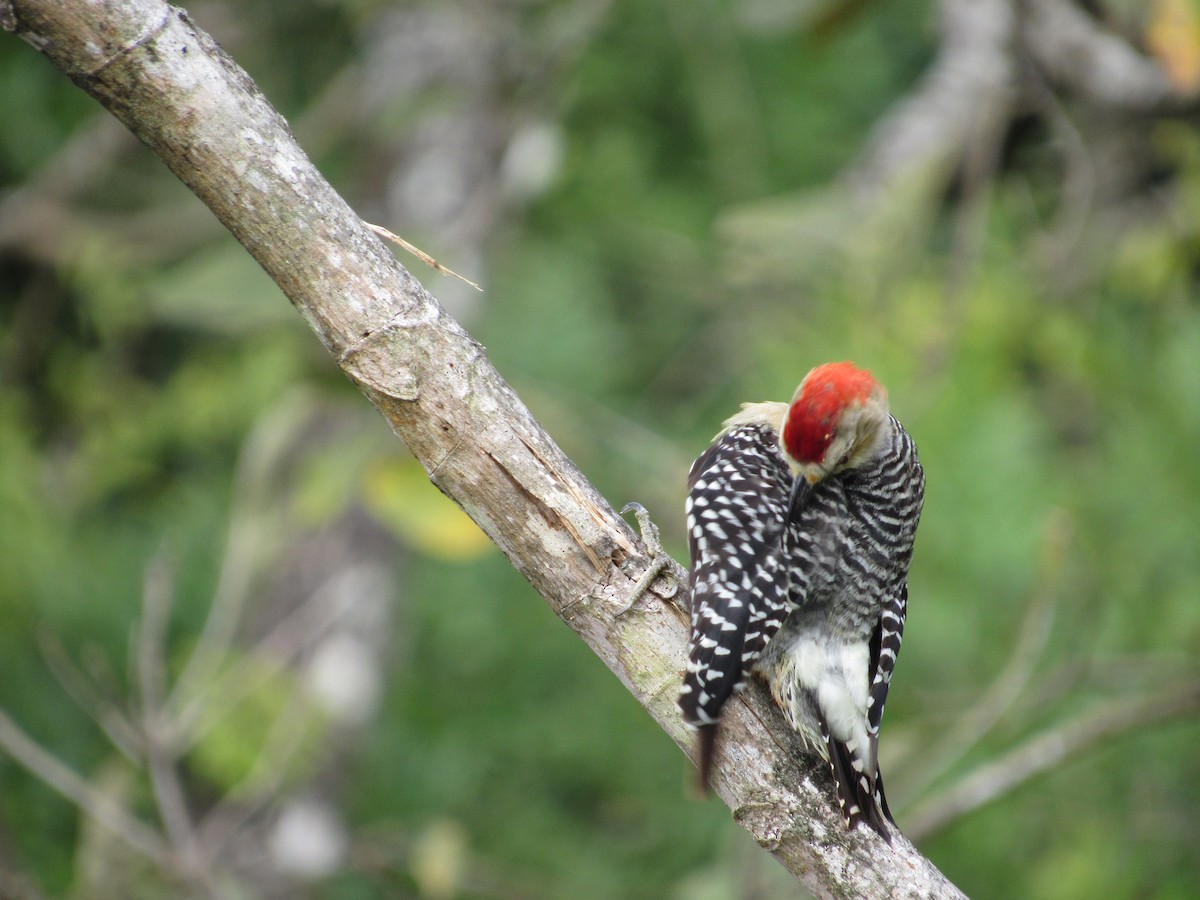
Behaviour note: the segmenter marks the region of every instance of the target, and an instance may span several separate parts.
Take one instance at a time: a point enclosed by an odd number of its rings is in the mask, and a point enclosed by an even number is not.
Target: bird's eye
[[[848,451],[842,455],[838,462],[837,467],[840,468],[846,466],[849,460],[851,455],[849,451]]]

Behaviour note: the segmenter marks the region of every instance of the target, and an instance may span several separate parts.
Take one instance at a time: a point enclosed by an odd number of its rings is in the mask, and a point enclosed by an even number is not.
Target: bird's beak
[[[788,522],[794,521],[798,513],[803,507],[816,479],[810,479],[806,476],[794,475],[789,504]]]

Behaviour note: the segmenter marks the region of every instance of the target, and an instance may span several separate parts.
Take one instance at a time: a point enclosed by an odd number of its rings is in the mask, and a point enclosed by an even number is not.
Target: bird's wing
[[[789,612],[787,579],[781,570],[781,542],[789,504],[792,477],[777,448],[778,434],[767,426],[747,425],[728,429],[693,465],[689,478],[687,521],[691,568],[691,630],[689,660],[679,704],[687,722],[707,726],[715,723],[725,702],[744,680],[750,668]]]

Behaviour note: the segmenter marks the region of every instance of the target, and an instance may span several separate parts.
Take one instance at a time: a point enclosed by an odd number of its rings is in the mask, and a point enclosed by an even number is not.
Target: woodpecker
[[[789,402],[745,403],[691,468],[686,509],[690,557],[691,619],[689,659],[678,704],[686,722],[699,730],[699,779],[706,788],[711,772],[716,732],[723,705],[752,673],[764,679],[790,726],[829,762],[848,829],[864,822],[890,842],[884,818],[892,822],[877,761],[878,731],[906,617],[908,571],[923,500],[924,476],[913,439],[889,412],[886,392],[869,373],[848,362],[834,362],[810,370]]]

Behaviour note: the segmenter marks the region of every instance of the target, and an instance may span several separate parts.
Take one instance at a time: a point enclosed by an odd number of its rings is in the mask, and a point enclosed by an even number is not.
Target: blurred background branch
[[[1031,737],[1007,753],[965,774],[952,786],[930,797],[919,807],[913,810],[907,821],[907,830],[914,840],[920,841],[956,819],[1006,794],[1021,784],[1062,764],[1067,758],[1101,742],[1165,722],[1193,719],[1200,710],[1200,681],[1192,681],[1149,696],[1116,699]]]

